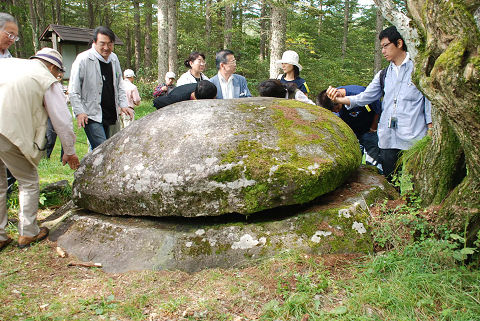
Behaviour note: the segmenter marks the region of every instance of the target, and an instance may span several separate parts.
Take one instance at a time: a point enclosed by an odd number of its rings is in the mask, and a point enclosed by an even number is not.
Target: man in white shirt
[[[216,64],[218,71],[217,75],[216,75],[209,80],[217,87],[217,99],[243,98],[252,96],[249,90],[245,77],[235,74],[236,68],[236,60],[234,54],[231,50],[222,50],[216,53]]]
[[[141,98],[139,94],[137,86],[133,84],[134,79],[135,75],[133,70],[127,68],[124,72],[124,79],[121,85],[124,87],[127,97],[128,107],[134,114],[134,108],[140,104]],[[122,129],[126,127],[134,120],[125,114],[121,114],[121,127]]]

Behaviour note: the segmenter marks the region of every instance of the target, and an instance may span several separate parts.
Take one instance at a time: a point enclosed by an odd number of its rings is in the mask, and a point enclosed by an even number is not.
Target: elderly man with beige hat
[[[55,49],[43,48],[28,60],[12,58],[8,59],[0,59],[0,112],[0,177],[0,250],[6,247],[12,240],[6,235],[7,217],[6,200],[7,184],[5,170],[6,165],[17,179],[19,186],[19,199],[18,246],[23,248],[48,236],[49,230],[45,227],[40,228],[37,223],[37,214],[39,198],[39,182],[37,167],[42,156],[46,140],[47,117],[50,118],[64,148],[65,153],[62,159],[64,166],[67,162],[72,169],[78,168],[79,161],[74,148],[75,138],[71,116],[67,107],[62,88],[56,77],[64,71],[62,57]]]

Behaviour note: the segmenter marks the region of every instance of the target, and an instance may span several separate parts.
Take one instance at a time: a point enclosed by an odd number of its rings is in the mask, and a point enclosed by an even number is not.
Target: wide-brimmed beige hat
[[[30,57],[30,59],[36,58],[44,60],[53,64],[59,68],[62,72],[65,72],[62,55],[56,50],[51,48],[46,47],[38,51],[35,55]]]
[[[276,64],[280,65],[283,63],[291,64],[297,66],[301,72],[302,69],[302,67],[299,63],[299,58],[298,54],[294,51],[288,50],[283,53],[282,58],[281,60],[277,60]]]

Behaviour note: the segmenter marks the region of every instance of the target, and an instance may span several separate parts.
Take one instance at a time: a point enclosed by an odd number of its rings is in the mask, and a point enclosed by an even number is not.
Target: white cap
[[[130,69],[126,69],[124,72],[124,77],[126,78],[135,77],[134,71]]]
[[[65,72],[63,64],[63,60],[62,56],[57,50],[50,48],[46,47],[38,51],[35,55],[30,57],[30,59],[37,58],[44,60],[53,64],[59,68],[62,72]]]
[[[165,78],[165,79],[176,78],[176,76],[174,72],[169,71],[169,72],[166,73]]]
[[[281,60],[277,60],[276,64],[280,65],[283,63],[291,64],[297,66],[301,72],[302,68],[302,67],[299,63],[299,58],[298,54],[294,51],[289,50],[284,52]]]

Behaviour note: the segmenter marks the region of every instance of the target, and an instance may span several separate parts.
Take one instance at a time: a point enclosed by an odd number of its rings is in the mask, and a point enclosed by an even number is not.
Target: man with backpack
[[[342,97],[336,88],[330,86],[327,91],[328,97],[335,103],[341,103],[348,109],[369,104],[383,96],[382,111],[377,131],[379,141],[380,159],[386,179],[391,179],[396,170],[396,165],[401,151],[407,150],[417,141],[423,138],[432,127],[431,108],[430,102],[416,87],[413,83],[411,77],[414,68],[404,40],[394,25],[382,31],[379,35],[383,55],[390,63],[386,69],[377,73],[372,81],[367,87],[365,91],[357,95]]]

